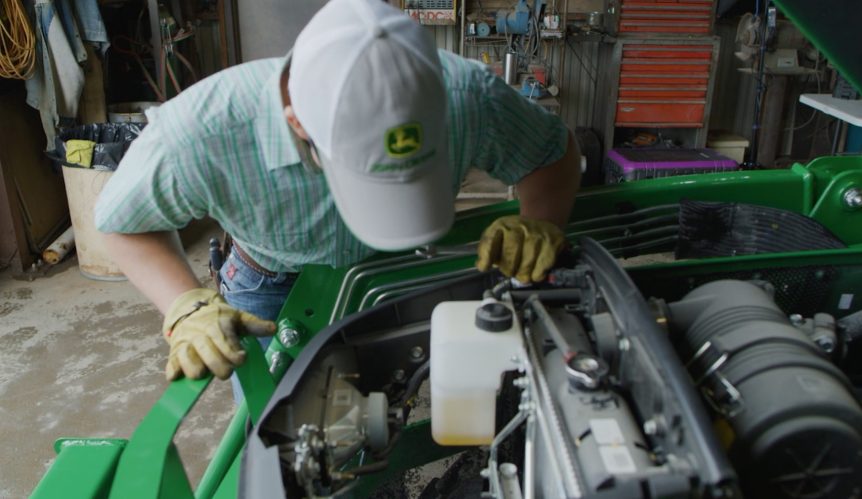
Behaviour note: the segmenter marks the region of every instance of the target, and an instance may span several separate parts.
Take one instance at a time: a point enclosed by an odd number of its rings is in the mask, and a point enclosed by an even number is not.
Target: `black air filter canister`
[[[739,281],[717,281],[697,288],[679,302],[670,305],[670,320],[675,329],[683,331],[692,354],[687,367],[717,419],[725,421],[732,430],[731,438],[726,439],[730,459],[740,476],[743,490],[747,497],[842,498],[862,496],[862,408],[854,397],[852,387],[844,374],[828,360],[808,336],[794,326],[761,288],[751,283]]]

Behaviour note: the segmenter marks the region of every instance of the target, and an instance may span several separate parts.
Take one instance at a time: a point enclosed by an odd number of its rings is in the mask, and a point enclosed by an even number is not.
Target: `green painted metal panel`
[[[246,406],[252,423],[256,424],[264,408],[271,397],[276,385],[269,371],[264,354],[257,339],[252,337],[244,337],[240,339],[246,354],[246,363],[234,369],[241,383]]]
[[[816,47],[820,50],[848,81],[852,83],[858,91],[862,92],[862,44],[859,39],[858,31],[862,18],[862,3],[858,0],[774,0],[780,11],[785,14]]]
[[[194,497],[191,486],[175,445],[172,442],[169,446],[165,460],[164,473],[160,484],[159,497],[165,498],[190,499]]]
[[[634,209],[652,206],[677,203],[683,199],[694,199],[702,201],[719,201],[757,204],[801,212],[804,185],[800,174],[792,170],[764,170],[760,171],[739,171],[702,175],[679,176],[639,181],[586,189],[579,194],[575,206],[573,220],[577,220],[605,215],[627,209]]]
[[[239,479],[239,474],[241,467],[242,455],[238,454],[232,463],[214,496],[214,499],[235,499],[237,495]]]
[[[31,499],[64,499],[70,497],[106,498],[113,479],[118,460],[126,444],[126,440],[116,439],[60,439],[54,445],[58,454],[48,473],[44,476],[32,493]]]
[[[245,428],[248,415],[247,408],[243,402],[238,408],[227,429],[223,438],[215,452],[213,458],[204,473],[195,492],[196,499],[208,499],[214,496],[227,472],[241,451],[245,442]]]
[[[319,265],[305,265],[302,272],[298,277],[292,290],[279,316],[281,318],[288,317],[300,324],[310,331],[318,331],[327,325],[333,304],[330,298],[336,294],[347,269],[333,269],[329,266]],[[329,269],[325,272],[319,272],[315,269]],[[303,347],[309,338],[304,338]],[[297,353],[299,349],[289,351]]]
[[[182,420],[211,381],[211,376],[200,380],[193,380],[182,378],[171,383],[161,398],[145,417],[134,433],[120,459],[110,495],[111,498],[122,499],[130,497],[144,498],[148,497],[155,498],[159,497],[163,482],[168,481],[177,489],[177,497],[191,497],[191,493],[185,494],[186,490],[191,490],[178,457],[175,458],[172,439]]]

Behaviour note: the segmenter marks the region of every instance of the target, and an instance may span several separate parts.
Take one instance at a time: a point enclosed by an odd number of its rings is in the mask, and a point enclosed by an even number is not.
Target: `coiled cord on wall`
[[[0,78],[27,79],[33,72],[35,65],[35,35],[25,10],[20,0],[0,0]]]

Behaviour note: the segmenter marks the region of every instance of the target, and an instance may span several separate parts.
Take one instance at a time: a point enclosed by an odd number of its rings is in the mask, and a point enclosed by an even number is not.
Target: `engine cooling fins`
[[[714,257],[797,251],[847,248],[845,244],[824,226],[815,220],[791,211],[749,204],[681,200],[679,214],[679,238],[676,250],[676,258],[691,258]]]

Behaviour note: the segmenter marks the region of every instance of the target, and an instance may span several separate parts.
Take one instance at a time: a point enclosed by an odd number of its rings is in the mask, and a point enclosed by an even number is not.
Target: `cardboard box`
[[[730,158],[734,160],[739,164],[743,163],[745,159],[745,153],[746,149],[749,145],[749,141],[743,137],[726,132],[717,132],[708,134],[707,147],[722,155]]]

